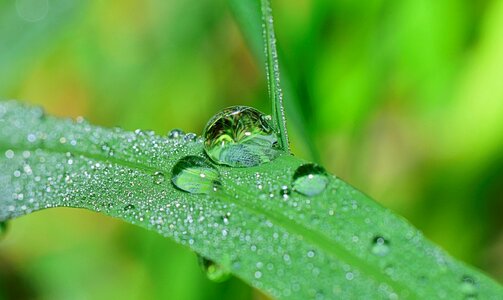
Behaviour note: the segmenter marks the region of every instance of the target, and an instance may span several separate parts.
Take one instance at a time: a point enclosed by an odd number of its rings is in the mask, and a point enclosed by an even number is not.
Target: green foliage
[[[85,208],[112,216],[157,232],[178,242],[219,264],[244,280],[278,298],[298,299],[344,297],[391,298],[399,296],[413,299],[478,296],[484,299],[495,299],[503,295],[501,287],[483,275],[454,260],[423,238],[422,234],[406,222],[339,179],[329,175],[326,189],[320,194],[309,197],[296,192],[282,193],[283,186],[291,188],[295,170],[306,162],[286,154],[269,163],[249,168],[234,168],[215,166],[220,173],[221,189],[210,194],[193,194],[176,189],[171,182],[171,172],[177,162],[188,155],[203,156],[202,140],[184,139],[184,134],[172,139],[141,131],[129,132],[118,129],[106,129],[90,125],[85,120],[62,120],[45,115],[41,109],[24,107],[13,101],[0,104],[0,141],[2,156],[0,160],[0,223],[40,209],[63,206]]]
[[[501,83],[501,24],[503,9],[501,2],[474,3],[422,1],[418,0],[402,3],[368,1],[347,3],[319,0],[308,4],[277,1],[281,44],[288,50],[282,53],[294,87],[282,76],[288,114],[295,134],[320,142],[323,165],[405,214],[429,236],[464,260],[469,260],[498,275],[497,224],[499,217],[498,200],[501,193],[501,158]],[[87,115],[96,123],[163,130],[177,125],[199,132],[207,117],[204,113],[254,98],[261,99],[261,86],[252,86],[258,75],[248,69],[246,51],[233,36],[233,30],[219,2],[199,0],[176,3],[134,1],[81,4],[75,1],[51,1],[51,10],[46,20],[36,23],[20,22],[16,17],[15,1],[1,3],[0,53],[0,93],[5,96],[38,102],[59,115]],[[220,294],[211,294],[215,289],[188,270],[195,264],[184,252],[145,231],[123,226],[114,234],[119,244],[96,240],[82,248],[80,241],[99,232],[109,237],[101,227],[112,221],[77,211],[51,210],[14,221],[11,239],[0,245],[0,280],[19,273],[37,283],[42,295],[74,299],[75,293],[135,297],[134,291],[143,296],[214,299],[229,294],[231,298],[243,298],[224,291],[228,285],[219,288]],[[242,30],[254,39],[253,49],[262,53],[259,1],[230,0]],[[393,253],[394,242],[384,235],[372,237],[370,252],[377,257],[386,258]],[[479,293],[479,279],[468,274],[450,283],[469,297]],[[47,259],[54,250],[46,246],[46,255],[38,254],[42,244],[57,244],[58,239],[66,245],[78,240],[74,251],[59,252]],[[88,289],[84,274],[108,274],[102,289]],[[106,273],[111,269],[119,269],[116,261],[133,279]],[[294,138],[294,151],[302,147],[303,140]],[[153,181],[169,180],[154,171]],[[282,186],[279,194],[290,196],[292,191]],[[2,286],[11,287],[10,282],[0,282],[0,299]],[[93,260],[93,264],[82,263],[82,257]],[[16,266],[17,270],[4,267],[6,262]],[[182,100],[188,99],[195,105],[187,106]],[[135,284],[124,284],[121,279],[132,280]],[[79,228],[77,235],[66,228]],[[421,142],[427,142],[427,149],[422,149]],[[305,123],[306,115],[313,118]]]

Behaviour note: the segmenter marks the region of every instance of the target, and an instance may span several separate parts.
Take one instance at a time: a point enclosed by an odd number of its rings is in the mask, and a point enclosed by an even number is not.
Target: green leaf
[[[82,120],[60,119],[45,115],[41,108],[29,108],[14,102],[2,102],[0,106],[0,223],[42,209],[56,207],[77,207],[103,213],[157,232],[182,244],[220,265],[245,281],[277,298],[290,299],[332,298],[393,299],[465,299],[469,297],[484,299],[502,299],[503,289],[488,277],[455,260],[424,238],[420,232],[405,221],[335,176],[328,176],[327,186],[322,193],[309,197],[292,190],[292,178],[297,168],[307,162],[286,153],[270,163],[248,168],[215,167],[220,174],[221,185],[216,193],[204,194],[191,194],[175,188],[171,182],[171,169],[180,159],[188,155],[204,157],[201,139],[160,137],[151,132],[109,129],[93,126]]]

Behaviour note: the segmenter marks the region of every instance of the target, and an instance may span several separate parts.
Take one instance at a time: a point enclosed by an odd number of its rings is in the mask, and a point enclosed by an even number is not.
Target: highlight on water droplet
[[[380,256],[384,256],[388,254],[390,250],[389,241],[384,238],[380,236],[375,236],[372,242],[371,252],[376,255]]]
[[[198,255],[198,260],[199,264],[205,273],[208,278],[212,281],[217,282],[223,282],[227,280],[231,277],[231,274],[229,270],[223,266],[219,264],[218,264],[213,261],[202,256]]]
[[[254,108],[245,106],[234,106],[225,109],[215,115],[207,124],[203,132],[204,140],[204,148],[207,155],[216,163],[226,165],[233,167],[247,167],[254,166],[269,162],[275,159],[279,154],[277,147],[278,139],[276,133],[269,117]]]
[[[179,189],[190,193],[199,194],[208,194],[217,191],[221,185],[219,172],[208,160],[198,156],[186,156],[178,161],[172,169],[172,183]]]
[[[296,170],[293,176],[293,183],[292,185],[294,190],[299,193],[308,196],[314,196],[319,194],[324,191],[328,183],[328,176],[324,168],[315,164],[310,163],[301,166]]]

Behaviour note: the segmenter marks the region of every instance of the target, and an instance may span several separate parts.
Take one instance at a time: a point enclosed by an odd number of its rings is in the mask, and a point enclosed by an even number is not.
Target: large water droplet
[[[463,276],[462,280],[461,281],[461,292],[467,297],[464,299],[475,299],[477,295],[477,289],[478,291],[477,285],[475,281],[472,277],[468,276]]]
[[[223,282],[230,278],[231,274],[229,270],[221,265],[220,265],[216,263],[211,260],[199,255],[198,256],[199,264],[209,279],[215,282]]]
[[[221,184],[220,181],[220,175],[217,169],[208,161],[202,157],[194,156],[186,156],[178,161],[172,169],[172,183],[178,188],[184,191],[197,194],[207,194],[217,190]]]
[[[271,161],[276,158],[279,153],[276,148],[277,142],[277,136],[269,117],[254,108],[243,106],[235,106],[225,109],[214,116],[206,125],[203,135],[205,139],[204,148],[208,156],[216,163],[236,167],[247,167],[259,165]]]
[[[371,250],[373,254],[380,256],[384,256],[388,254],[390,250],[389,243],[389,241],[384,238],[380,236],[378,236],[373,239],[372,246]]]
[[[306,164],[299,167],[295,172],[293,176],[293,189],[297,192],[304,195],[309,196],[313,196],[319,194],[324,191],[328,183],[328,177],[326,171],[322,167],[315,164]]]

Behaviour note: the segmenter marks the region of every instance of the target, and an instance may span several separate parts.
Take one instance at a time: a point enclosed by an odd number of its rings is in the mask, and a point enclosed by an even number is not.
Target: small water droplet
[[[351,272],[347,272],[345,275],[346,279],[350,281],[354,279],[354,274]]]
[[[225,215],[221,216],[221,218],[224,224],[227,224],[225,225],[229,224],[229,221],[231,214],[230,212],[227,212]]]
[[[197,135],[194,133],[188,133],[184,135],[184,140],[187,141],[195,141],[197,139]]]
[[[221,184],[220,181],[220,175],[217,169],[208,161],[202,157],[194,156],[186,156],[178,161],[172,169],[172,183],[178,188],[184,191],[196,194],[207,194],[216,191]]]
[[[132,204],[128,204],[124,207],[124,211],[130,211],[135,209],[136,207]]]
[[[229,279],[231,275],[230,271],[226,268],[221,265],[216,263],[213,261],[202,256],[198,255],[198,258],[199,264],[205,273],[208,278],[212,281],[217,282],[223,282]]]
[[[314,196],[324,191],[328,183],[328,177],[326,171],[322,167],[315,164],[306,164],[299,167],[295,172],[293,176],[293,189],[297,192],[304,195],[309,196]]]
[[[6,158],[11,159],[15,156],[15,155],[14,151],[9,149],[10,150],[6,150],[5,154]]]
[[[154,184],[158,184],[156,185],[162,184],[165,180],[165,178],[164,173],[160,172],[161,171],[156,171],[153,175],[153,180]]]
[[[175,129],[171,130],[168,134],[168,139],[176,139],[181,137],[182,135],[183,137],[184,132],[180,129]]]
[[[461,284],[461,292],[465,295],[466,299],[475,299],[477,295],[477,285],[475,281],[472,277],[466,275],[462,277]]]
[[[277,137],[272,124],[268,118],[262,113],[254,108],[243,106],[233,106],[223,110],[210,119],[205,128],[203,135],[205,139],[204,148],[207,155],[216,163],[236,167],[247,167],[259,165],[271,161],[277,157],[279,153],[275,146],[277,143]]]
[[[371,252],[376,255],[380,256],[384,256],[388,254],[390,250],[389,241],[384,238],[380,236],[376,236],[373,240],[372,243]]]
[[[280,195],[284,200],[288,199],[291,193],[291,191],[289,187],[285,185],[283,185],[282,187],[281,185],[280,191]]]

